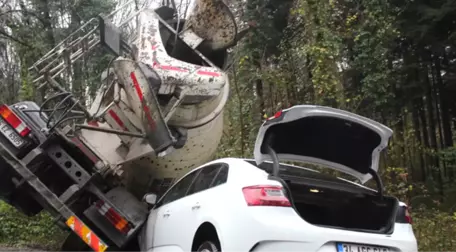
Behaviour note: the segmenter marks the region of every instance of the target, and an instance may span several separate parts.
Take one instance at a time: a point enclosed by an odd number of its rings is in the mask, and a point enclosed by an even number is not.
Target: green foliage
[[[303,37],[300,36],[298,41],[290,41],[292,48],[290,50],[306,56],[312,78],[312,83],[309,83],[314,91],[316,97],[313,103],[336,107],[343,103],[340,73],[337,68],[337,63],[341,58],[342,38],[338,32],[332,29],[338,25],[334,15],[335,10],[330,2],[308,0],[310,1],[298,1],[298,6],[293,11],[292,17],[296,19],[304,19],[306,24],[311,27],[310,31],[304,32]],[[301,39],[305,39],[303,44]]]
[[[419,251],[454,251],[456,248],[456,226],[456,214],[453,215],[434,209],[423,208],[425,209],[416,209],[412,211],[413,229],[419,245]]]
[[[451,163],[456,163],[456,147],[451,147],[449,148],[448,148],[441,150],[438,154],[443,160],[448,162]]]
[[[33,100],[34,96],[34,88],[30,80],[27,69],[24,67],[22,67],[21,71],[21,75],[24,77],[20,80],[22,81],[21,86],[19,93],[19,100]]]
[[[298,104],[318,104],[346,109],[379,121],[393,128],[395,133],[389,148],[389,152],[382,165],[382,176],[387,193],[397,197],[411,206],[415,230],[421,250],[455,250],[454,242],[456,199],[456,152],[454,141],[456,110],[454,77],[456,73],[455,33],[456,7],[451,0],[434,1],[330,0],[248,0],[243,2],[241,19],[256,25],[234,52],[235,64],[230,74],[231,96],[224,112],[225,125],[223,138],[216,156],[252,157],[257,131],[263,120],[283,108]],[[72,31],[61,27],[59,16],[69,15],[71,29],[101,12],[108,13],[114,4],[113,0],[61,2],[53,0],[32,0],[27,7],[27,14],[1,16],[17,40],[12,43],[18,56],[20,76],[13,81],[14,91],[7,100],[29,99],[37,95],[28,77],[27,68],[44,53]],[[0,229],[0,242],[13,242],[18,244],[26,242],[49,243],[46,238],[60,233],[45,214],[31,219],[22,216],[3,204],[0,208],[0,221],[5,223]],[[79,91],[88,86],[91,96],[98,89],[101,72],[112,58],[98,51],[93,54],[94,60],[78,66],[83,74],[76,77]]]
[[[28,217],[19,213],[10,206],[0,201],[0,243],[9,246],[14,246],[21,247],[25,246],[30,247],[37,247],[52,250],[57,249],[65,236],[65,232],[58,228],[54,223],[49,215],[45,214],[40,214],[34,217]]]

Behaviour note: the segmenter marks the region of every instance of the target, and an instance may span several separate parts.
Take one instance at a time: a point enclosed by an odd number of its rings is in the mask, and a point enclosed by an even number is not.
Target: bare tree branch
[[[18,12],[23,14],[32,16],[34,17],[42,23],[44,23],[44,21],[36,14],[32,12],[30,12],[26,10],[14,9],[16,10],[10,10],[0,13],[0,16],[6,15],[7,14],[14,13]]]
[[[0,35],[4,35],[3,36],[18,43],[29,48],[34,48],[34,47],[16,38],[1,30],[0,31]]]

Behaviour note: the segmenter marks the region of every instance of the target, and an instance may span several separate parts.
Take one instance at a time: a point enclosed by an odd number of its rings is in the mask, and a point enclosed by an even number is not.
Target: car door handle
[[[193,207],[192,205],[192,210],[196,210],[200,208],[200,207],[199,203],[196,203]]]

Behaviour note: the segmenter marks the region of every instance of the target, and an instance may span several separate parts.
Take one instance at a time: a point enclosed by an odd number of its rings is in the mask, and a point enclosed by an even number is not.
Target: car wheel
[[[219,252],[220,250],[218,243],[211,241],[206,241],[202,243],[200,243],[202,244],[198,247],[197,252]]]

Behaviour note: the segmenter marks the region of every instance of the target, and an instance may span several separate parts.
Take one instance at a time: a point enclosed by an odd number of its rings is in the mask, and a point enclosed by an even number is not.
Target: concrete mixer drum
[[[228,98],[229,82],[226,72],[228,54],[227,49],[235,44],[240,37],[234,17],[225,3],[219,0],[197,0],[187,19],[180,19],[173,8],[165,6],[156,9],[144,8],[137,11],[125,20],[136,23],[136,33],[129,37],[122,36],[120,31],[125,22],[119,27],[112,23],[113,16],[119,9],[110,14],[93,19],[72,34],[42,58],[31,68],[40,74],[33,81],[37,84],[44,81],[54,89],[63,90],[54,78],[72,69],[71,65],[79,59],[89,56],[94,47],[101,44],[117,57],[110,63],[106,72],[102,79],[102,86],[89,108],[85,108],[81,103],[75,102],[83,111],[87,119],[85,123],[74,125],[70,132],[76,136],[105,162],[104,174],[125,179],[128,188],[137,188],[138,196],[152,184],[157,184],[157,179],[168,180],[178,178],[189,170],[211,159],[222,136],[223,122],[223,110]],[[90,33],[84,32],[97,22],[99,27],[91,29]],[[119,7],[127,8],[127,3]]]
[[[203,40],[203,47],[212,50],[221,50],[232,46],[236,43],[237,27],[233,14],[225,3],[221,0],[200,0],[195,2],[193,9],[188,17],[184,27],[184,30],[190,29]]]

